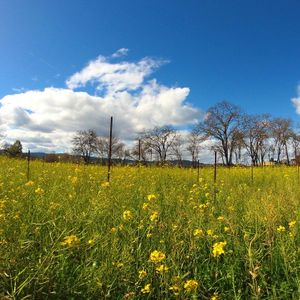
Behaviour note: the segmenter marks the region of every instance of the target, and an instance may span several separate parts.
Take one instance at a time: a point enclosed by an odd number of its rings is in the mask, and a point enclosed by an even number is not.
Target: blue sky
[[[183,101],[202,111],[219,101],[225,99],[239,105],[249,113],[270,113],[275,116],[291,117],[296,122],[300,121],[291,99],[298,97],[297,89],[300,79],[300,1],[242,1],[160,0],[142,1],[138,0],[82,1],[0,0],[0,102],[8,95],[23,93],[34,90],[42,91],[46,88],[67,89],[66,80],[83,69],[100,55],[107,59],[120,48],[129,49],[128,54],[119,60],[136,63],[147,57],[159,61],[168,61],[155,68],[145,81],[155,78],[158,84],[171,88],[188,88],[189,92]],[[89,84],[80,89],[92,95],[97,94]],[[18,121],[9,126],[10,130],[18,128]]]

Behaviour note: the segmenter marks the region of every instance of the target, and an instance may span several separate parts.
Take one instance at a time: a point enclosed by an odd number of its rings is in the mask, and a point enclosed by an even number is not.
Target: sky
[[[132,140],[140,130],[168,124],[184,130],[192,127],[197,121],[202,120],[206,110],[219,101],[226,100],[238,105],[245,111],[252,114],[263,113],[290,118],[297,124],[300,120],[300,1],[294,1],[188,0],[127,0],[94,1],[90,0],[49,1],[43,0],[0,0],[0,132],[8,143],[20,138],[25,149],[50,152],[70,151],[72,138],[77,130],[94,128],[98,134],[105,135],[108,131],[109,117],[113,114],[115,121],[115,133],[124,140]]]

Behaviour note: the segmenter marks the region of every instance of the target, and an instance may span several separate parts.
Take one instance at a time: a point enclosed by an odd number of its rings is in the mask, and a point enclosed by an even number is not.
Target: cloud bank
[[[191,105],[186,101],[190,91],[188,87],[169,87],[158,83],[156,78],[148,78],[156,69],[163,65],[165,61],[146,57],[136,62],[123,61],[115,62],[128,53],[128,49],[122,48],[109,57],[100,56],[94,60],[90,61],[85,67],[66,79],[66,88],[47,87],[43,90],[33,90],[5,96],[0,101],[0,131],[6,135],[8,141],[12,142],[19,138],[24,146],[31,149],[50,152],[55,151],[71,151],[71,139],[76,131],[91,128],[95,129],[99,135],[107,135],[110,115],[114,115],[115,125],[115,133],[123,140],[132,140],[139,131],[156,126],[168,125],[179,126],[195,123],[201,115],[201,111]],[[86,90],[94,87],[94,95],[89,94]]]

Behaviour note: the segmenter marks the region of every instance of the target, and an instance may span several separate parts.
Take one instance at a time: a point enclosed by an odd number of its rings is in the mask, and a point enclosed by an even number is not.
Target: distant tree
[[[178,162],[179,166],[182,166],[182,164],[184,149],[185,141],[183,137],[178,132],[174,139],[172,144],[171,145],[171,153],[173,156]]]
[[[187,150],[191,155],[193,168],[197,166],[197,160],[198,162],[201,147],[201,143],[202,143],[207,139],[205,135],[205,134],[202,133],[197,126],[189,133],[189,134],[187,138]]]
[[[289,166],[290,162],[288,148],[288,144],[289,140],[293,137],[292,123],[291,119],[287,118],[276,118],[272,120],[271,125],[271,133],[274,140],[274,144],[277,154],[277,162],[281,162],[281,155],[282,151],[285,151],[286,155],[287,163]]]
[[[268,150],[269,146],[268,144],[268,140],[270,136],[270,119],[269,115],[244,115],[242,119],[242,125],[243,141],[246,151],[250,157],[253,165],[258,165],[259,163],[263,164],[265,155]]]
[[[78,131],[75,136],[74,136],[72,141],[73,147],[73,151],[74,153],[82,156],[85,162],[86,163],[90,163],[90,161],[92,154],[96,153],[97,149],[97,136],[95,131],[91,129],[88,130]]]
[[[14,157],[21,156],[22,154],[22,145],[20,141],[21,140],[16,140],[14,144],[10,145],[11,144],[5,144],[4,147],[4,152],[8,155]]]
[[[99,156],[103,159],[104,158],[108,158],[109,152],[109,138],[107,137],[97,137],[96,142],[96,151]],[[112,140],[112,157],[114,158],[123,159],[125,150],[125,146],[117,137],[113,137]]]
[[[207,137],[216,140],[221,148],[223,153],[226,165],[231,165],[232,163],[233,153],[236,146],[236,143],[239,137],[237,133],[240,129],[241,119],[241,109],[237,106],[226,101],[222,101],[211,107],[208,110],[206,117],[203,122],[199,123],[198,128],[199,131],[205,133]]]
[[[135,159],[136,160],[141,160],[139,161],[145,163],[150,160],[151,160],[151,151],[152,151],[149,145],[145,140],[142,134],[141,134],[139,135],[138,135],[132,148],[130,153],[131,157]]]
[[[298,162],[298,158],[300,154],[299,147],[300,149],[300,134],[298,132],[294,131],[293,130],[291,137],[291,141],[293,149],[294,155],[294,159],[297,160],[297,164]]]
[[[176,135],[176,130],[173,128],[169,126],[164,126],[160,127],[156,127],[152,129],[143,132],[142,134],[142,138],[148,148],[154,152],[157,156],[161,164],[164,164],[166,161],[172,145],[174,142]]]

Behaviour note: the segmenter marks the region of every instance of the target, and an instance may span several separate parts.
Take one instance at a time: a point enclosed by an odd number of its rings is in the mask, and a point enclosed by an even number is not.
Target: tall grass
[[[254,180],[252,184],[250,168],[219,168],[217,184],[213,185],[213,168],[200,169],[200,182],[197,182],[197,170],[171,168],[113,167],[111,185],[106,184],[106,167],[65,164],[46,164],[32,161],[30,182],[26,178],[26,161],[0,158],[0,296],[9,299],[219,299],[300,299],[299,214],[299,186],[296,167],[258,168],[254,170]]]

